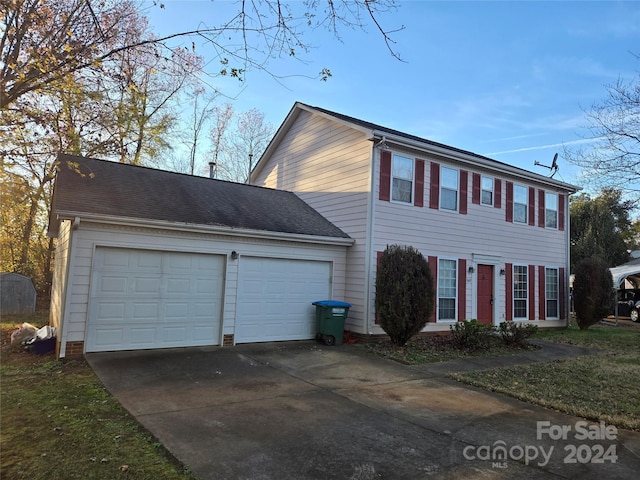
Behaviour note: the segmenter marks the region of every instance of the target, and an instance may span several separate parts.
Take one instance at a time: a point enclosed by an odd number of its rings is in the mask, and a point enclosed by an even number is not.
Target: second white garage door
[[[311,339],[315,337],[315,308],[311,302],[331,298],[331,262],[251,257],[242,257],[240,265],[237,316],[235,332],[235,343],[243,343]]]
[[[220,331],[222,296],[224,281],[224,256],[116,248],[97,247],[95,252],[92,273],[86,348],[88,352],[212,345],[220,344]]]

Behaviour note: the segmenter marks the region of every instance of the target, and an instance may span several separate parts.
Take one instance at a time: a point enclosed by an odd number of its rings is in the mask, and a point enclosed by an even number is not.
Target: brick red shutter
[[[513,222],[513,182],[506,182],[506,222]]]
[[[539,293],[538,297],[539,305],[539,320],[546,320],[546,284],[545,267],[540,265],[538,269],[539,283],[539,287],[538,291]]]
[[[382,150],[380,154],[380,176],[379,199],[382,201],[390,201],[391,179],[391,152],[386,150]]]
[[[432,316],[427,320],[431,322],[436,322],[437,306],[438,285],[437,272],[438,268],[437,267],[437,256],[428,256],[428,263],[433,280],[434,290],[434,298],[433,305],[434,307]]]
[[[529,215],[528,223],[531,227],[535,225],[535,188],[529,186],[528,193],[528,217]]]
[[[567,318],[567,304],[565,278],[565,268],[559,268],[559,307],[560,309],[559,314],[561,320]]]
[[[468,192],[468,171],[464,170],[460,170],[460,177],[459,181],[460,185],[459,187],[460,193],[460,205],[459,214],[467,214]]]
[[[459,259],[458,262],[458,317],[457,321],[464,321],[466,318],[466,287],[467,263],[466,259]]]
[[[480,204],[481,190],[481,175],[476,173],[472,173],[472,204]]]
[[[416,159],[415,164],[415,184],[414,201],[414,205],[419,207],[423,207],[424,201],[424,189],[425,167],[425,161],[420,159]]]
[[[505,266],[505,281],[506,303],[505,307],[506,309],[506,321],[513,321],[513,295],[512,272],[512,264],[508,262]]]
[[[374,302],[374,321],[376,325],[380,325],[380,320],[377,312],[375,309],[375,300]],[[382,251],[377,251],[376,254],[376,268],[379,264],[381,258],[384,252]]]
[[[502,198],[502,184],[501,180],[496,178],[494,181],[494,207],[497,208],[501,208]]]
[[[536,292],[535,285],[535,276],[536,270],[534,265],[529,265],[528,270],[528,289],[529,311],[529,320],[535,320],[536,311],[535,310],[535,296]]]
[[[538,227],[545,228],[545,190],[538,190]]]
[[[430,203],[429,207],[435,209],[439,209],[439,183],[440,165],[435,162],[431,162],[430,169]]]
[[[565,229],[565,195],[559,193],[558,198],[558,227],[560,231],[564,231]]]

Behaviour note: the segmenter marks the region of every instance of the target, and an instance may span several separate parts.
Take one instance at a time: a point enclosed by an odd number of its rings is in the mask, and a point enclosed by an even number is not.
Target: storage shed
[[[16,273],[0,273],[0,314],[4,315],[9,314],[26,314],[35,312],[36,302],[36,291],[31,279],[23,275]]]

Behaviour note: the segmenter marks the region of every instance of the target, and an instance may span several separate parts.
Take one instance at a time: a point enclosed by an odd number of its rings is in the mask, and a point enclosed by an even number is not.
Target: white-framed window
[[[440,172],[440,208],[446,210],[457,211],[458,207],[458,170],[442,166]]]
[[[545,193],[545,228],[558,228],[558,195],[553,193]]]
[[[392,171],[392,192],[391,199],[394,201],[412,204],[413,198],[414,163],[412,159],[404,156],[393,154]]]
[[[439,259],[438,272],[438,321],[455,321],[457,317],[456,315],[457,295],[457,260],[445,259]]]
[[[523,265],[513,265],[513,315],[514,319],[527,319],[528,291],[528,267]]]
[[[545,268],[545,287],[546,309],[546,318],[559,318],[559,274],[557,268]]]
[[[527,223],[528,195],[528,191],[527,187],[519,185],[514,185],[513,218],[514,222],[521,223]]]
[[[493,206],[494,190],[494,182],[493,178],[489,177],[481,176],[481,204],[486,205]]]

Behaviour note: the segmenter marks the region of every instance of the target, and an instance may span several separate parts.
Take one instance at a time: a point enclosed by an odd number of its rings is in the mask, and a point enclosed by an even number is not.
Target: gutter
[[[140,218],[126,218],[109,215],[104,215],[70,211],[56,211],[58,220],[66,220],[79,221],[80,217],[85,222],[89,222],[132,227],[138,227],[142,226],[151,228],[196,233],[203,233],[217,235],[226,235],[247,238],[253,238],[294,242],[344,246],[351,246],[356,242],[352,238],[321,236],[267,231],[248,229],[239,229],[227,226],[192,224]]]

